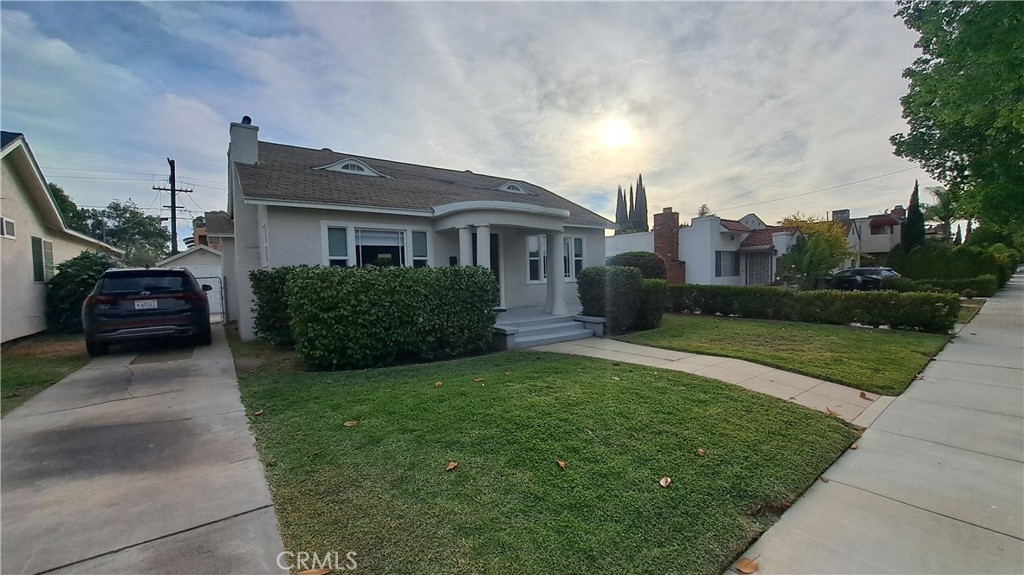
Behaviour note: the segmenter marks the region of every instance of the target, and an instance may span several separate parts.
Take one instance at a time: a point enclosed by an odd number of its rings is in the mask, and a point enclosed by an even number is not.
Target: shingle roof
[[[227,213],[222,211],[215,211],[211,212],[205,212],[204,216],[206,224],[207,235],[230,235],[234,233],[233,222],[229,217]]]
[[[0,131],[0,147],[6,147],[10,143],[19,138],[23,137],[23,133]]]
[[[774,233],[787,232],[791,233],[799,230],[799,228],[792,226],[770,226],[764,229],[754,230],[741,242],[740,247],[765,247],[773,245],[773,237]]]
[[[236,163],[243,196],[248,199],[417,210],[426,210],[450,203],[468,201],[496,201],[517,202],[569,211],[568,224],[613,228],[613,223],[601,216],[539,186],[518,180],[372,158],[323,150],[317,150],[259,141],[259,162],[255,165]],[[376,177],[315,169],[348,158],[359,160],[387,177]],[[518,183],[531,194],[520,194],[494,189],[510,181]]]
[[[738,221],[733,220],[721,219],[720,222],[721,226],[725,228],[729,231],[736,232],[751,232],[750,228]]]

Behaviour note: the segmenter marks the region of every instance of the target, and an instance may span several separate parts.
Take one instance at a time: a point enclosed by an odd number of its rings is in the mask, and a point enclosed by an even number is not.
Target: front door
[[[751,252],[746,254],[746,285],[753,286],[769,285],[772,281],[771,272],[771,254],[765,250],[761,252]]]

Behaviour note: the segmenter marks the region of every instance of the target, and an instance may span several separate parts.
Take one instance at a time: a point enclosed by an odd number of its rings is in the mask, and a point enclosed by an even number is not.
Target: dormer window
[[[518,183],[512,182],[507,182],[496,189],[513,193],[521,194],[534,195],[530,192],[526,190],[524,186]]]
[[[358,175],[377,177],[387,177],[372,168],[363,162],[352,158],[347,158],[328,165],[318,167],[313,169],[333,171]]]

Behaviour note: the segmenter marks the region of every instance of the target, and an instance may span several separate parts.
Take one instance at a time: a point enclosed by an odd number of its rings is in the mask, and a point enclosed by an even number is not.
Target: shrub
[[[632,326],[636,330],[643,330],[652,329],[660,326],[667,302],[666,280],[658,279],[642,279],[641,284],[641,295]]]
[[[639,269],[643,278],[652,279],[666,279],[666,267],[664,261],[660,255],[651,252],[633,251],[618,254],[607,259],[607,266],[634,267]]]
[[[499,302],[497,281],[491,271],[481,267],[408,268],[404,267],[330,268],[295,268],[289,275],[286,286],[292,333],[301,357],[312,366],[323,369],[376,367],[403,360],[434,359],[453,356],[485,349],[490,344],[495,316],[494,308]]]
[[[577,277],[577,284],[584,315],[605,317],[609,333],[615,334],[622,333],[630,328],[634,320],[641,296],[641,274],[638,268],[613,266],[583,268]]]
[[[292,272],[300,266],[287,266],[274,268],[253,270],[249,275],[254,298],[251,310],[254,315],[254,328],[257,336],[275,345],[290,345],[294,343],[292,335],[286,293],[287,281]]]
[[[92,292],[99,277],[108,269],[119,267],[119,263],[106,253],[84,251],[77,256],[56,265],[56,273],[46,284],[46,322],[49,330],[58,333],[82,333],[82,308],[85,298]]]
[[[997,278],[999,286],[1005,285],[1016,269],[1020,262],[1019,254],[998,244],[985,249],[971,246],[924,246],[915,248],[906,254],[898,244],[890,253],[888,264],[907,278],[928,281],[936,279],[945,280],[970,279],[985,275],[991,275]]]
[[[974,278],[949,280],[933,279],[912,280],[907,278],[895,278],[883,280],[883,288],[901,292],[935,292],[959,294],[968,291],[986,297],[994,296],[999,288],[998,279],[992,275],[985,275]]]
[[[869,292],[844,292],[832,290],[818,290],[798,291],[772,287],[713,286],[687,284],[668,286],[669,308],[676,312],[696,312],[704,314],[734,315],[751,318],[784,320],[843,325],[853,323],[874,326],[888,325],[891,329],[920,330],[938,332],[946,332],[954,326],[960,306],[959,297],[951,294],[883,291]]]

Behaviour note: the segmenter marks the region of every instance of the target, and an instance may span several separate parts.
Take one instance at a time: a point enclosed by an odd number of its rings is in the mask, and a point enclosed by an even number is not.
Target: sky
[[[916,178],[923,187],[937,184],[914,164],[893,156],[888,137],[906,129],[898,99],[908,90],[902,72],[920,54],[891,2],[603,2],[425,3],[265,2],[253,3],[3,2],[0,8],[0,127],[24,133],[48,181],[61,185],[79,205],[93,207],[128,198],[152,214],[167,215],[168,194],[151,190],[168,182],[167,158],[175,159],[179,185],[195,191],[179,195],[184,219],[226,206],[228,124],[251,115],[262,140],[500,176],[536,183],[614,220],[617,186],[629,187],[642,172],[651,215],[671,206],[687,222],[703,204],[722,217],[737,218],[753,211],[769,224],[796,212],[823,217],[836,208],[867,216],[907,202]]]

